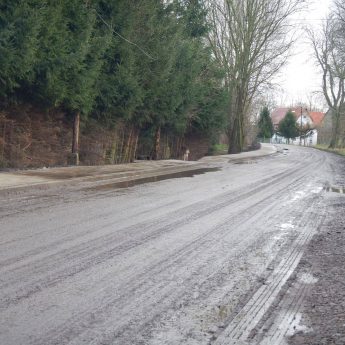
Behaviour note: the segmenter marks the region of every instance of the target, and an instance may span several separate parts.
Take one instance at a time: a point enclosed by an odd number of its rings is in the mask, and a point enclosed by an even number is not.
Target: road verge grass
[[[338,154],[344,156],[345,156],[345,148],[336,148],[332,149],[330,148],[326,145],[316,145],[315,148],[317,148],[317,149]]]

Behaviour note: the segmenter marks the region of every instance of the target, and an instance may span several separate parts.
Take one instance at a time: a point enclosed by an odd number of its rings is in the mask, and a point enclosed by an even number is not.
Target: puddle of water
[[[310,192],[313,194],[319,194],[323,189],[323,187],[318,187],[314,189]]]
[[[204,174],[208,172],[213,172],[220,171],[220,168],[201,168],[199,169],[193,170],[173,173],[164,175],[141,178],[134,180],[125,181],[112,183],[89,188],[86,190],[93,191],[99,191],[112,189],[116,189],[127,188],[147,183],[151,183],[165,180],[170,179],[188,177],[192,177],[196,175]]]
[[[288,330],[287,335],[290,336],[294,335],[296,333],[300,332],[307,333],[312,331],[312,329],[307,326],[302,324],[302,315],[301,313],[297,313],[295,314],[291,314],[290,319],[287,323],[286,328],[288,328]],[[292,318],[292,322],[291,320]]]
[[[290,223],[283,223],[285,224],[281,224],[280,227],[282,230],[294,229],[294,225]]]
[[[246,160],[234,162],[230,160],[229,159],[229,163],[240,164],[257,164],[257,161],[255,160]]]
[[[298,191],[294,194],[296,195],[292,198],[292,201],[295,201],[300,199],[304,197],[306,193],[303,191]]]
[[[314,284],[318,282],[318,279],[311,274],[309,273],[303,273],[300,278],[300,281],[305,284]]]
[[[323,188],[325,189],[324,190],[328,192],[333,192],[343,194],[345,194],[345,187],[328,186],[327,186]]]

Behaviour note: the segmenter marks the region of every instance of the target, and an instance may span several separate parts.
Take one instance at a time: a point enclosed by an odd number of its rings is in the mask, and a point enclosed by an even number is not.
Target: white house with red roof
[[[325,115],[324,113],[316,111],[309,111],[308,109],[301,107],[282,107],[272,110],[271,116],[274,128],[277,131],[279,124],[284,118],[287,112],[290,111],[295,115],[296,121],[297,126],[304,129],[305,133],[306,134],[289,141],[291,143],[296,145],[313,146],[317,144],[318,129],[322,122]],[[275,133],[272,138],[272,143],[287,143],[287,139]]]

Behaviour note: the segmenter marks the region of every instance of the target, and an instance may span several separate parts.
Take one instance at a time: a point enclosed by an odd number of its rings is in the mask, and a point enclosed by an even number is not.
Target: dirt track
[[[282,343],[304,325],[296,324],[301,309],[291,308],[276,332],[274,322],[268,323],[276,305],[284,309],[278,302],[284,300],[286,284],[293,275],[306,247],[315,233],[321,229],[327,216],[328,191],[323,187],[336,184],[336,173],[342,158],[312,149],[290,147],[287,152],[242,164],[221,163],[221,171],[186,178],[174,179],[122,189],[102,188],[89,190],[52,187],[48,190],[9,195],[6,200],[1,200],[0,257],[0,345],[116,344],[120,345],[149,344],[277,344]],[[296,289],[297,301],[303,297],[302,290]]]

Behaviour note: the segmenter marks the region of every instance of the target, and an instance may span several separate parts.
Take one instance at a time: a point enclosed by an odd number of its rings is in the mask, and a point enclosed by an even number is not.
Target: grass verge
[[[336,148],[332,149],[330,148],[326,145],[316,145],[315,148],[325,151],[335,153],[340,155],[345,156],[345,148]]]

